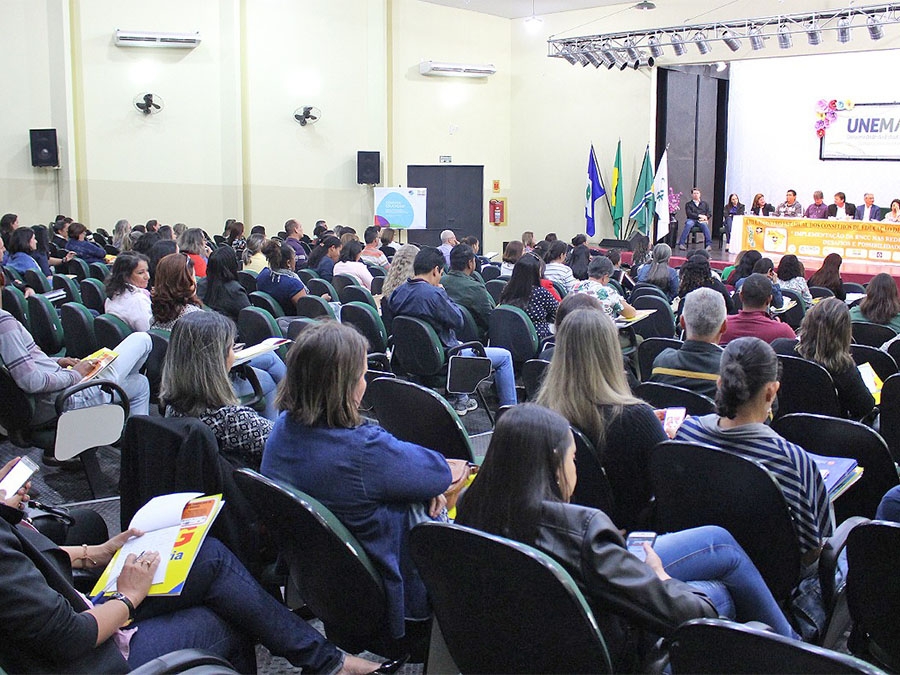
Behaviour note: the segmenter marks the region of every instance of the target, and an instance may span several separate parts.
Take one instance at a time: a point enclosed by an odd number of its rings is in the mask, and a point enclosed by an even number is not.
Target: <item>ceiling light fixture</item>
[[[740,49],[742,44],[740,39],[736,35],[736,34],[730,31],[724,31],[722,34],[722,39],[724,43],[732,52],[736,52]]]
[[[749,39],[752,50],[757,51],[761,50],[765,48],[764,36],[763,36],[761,31],[759,27],[749,30]]]
[[[844,44],[850,42],[851,38],[851,22],[849,17],[842,17],[837,24],[837,42]]]
[[[792,36],[787,26],[783,24],[778,28],[777,34],[778,46],[782,49],[790,49],[792,46]]]
[[[808,44],[812,46],[816,46],[820,44],[822,39],[822,34],[818,22],[814,19],[807,25],[807,32]]]
[[[633,9],[644,10],[654,10],[656,7],[655,3],[649,0],[642,0],[635,5],[634,5]]]
[[[654,58],[658,58],[663,56],[664,52],[660,44],[659,38],[655,35],[648,38],[648,44],[651,54]]]
[[[535,10],[535,0],[532,0],[532,14],[525,19],[525,23],[526,27],[533,30],[539,28],[542,23],[543,23],[543,19],[537,16]]]
[[[671,40],[673,50],[676,56],[682,56],[686,53],[687,49],[682,36],[676,33],[672,35]]]
[[[867,21],[867,27],[870,38],[874,41],[882,39],[884,35],[882,24],[880,20],[874,15],[870,15]]]
[[[697,33],[693,38],[693,42],[694,42],[700,54],[705,55],[712,51],[704,33]]]
[[[631,61],[640,60],[640,55],[639,51],[636,47],[634,41],[629,39],[624,42],[625,51]]]

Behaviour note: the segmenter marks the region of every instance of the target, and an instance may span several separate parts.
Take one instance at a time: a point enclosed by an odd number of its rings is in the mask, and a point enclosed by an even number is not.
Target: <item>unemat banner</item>
[[[835,111],[835,119],[828,125],[820,144],[820,160],[879,160],[896,161],[900,160],[900,103],[856,103],[849,109]]]
[[[837,253],[847,260],[878,262],[900,262],[900,224],[895,224],[849,220],[817,220],[768,217],[736,216],[733,221],[732,233],[740,232],[741,250],[754,249],[766,255],[794,254],[802,258],[823,258],[831,253]]]

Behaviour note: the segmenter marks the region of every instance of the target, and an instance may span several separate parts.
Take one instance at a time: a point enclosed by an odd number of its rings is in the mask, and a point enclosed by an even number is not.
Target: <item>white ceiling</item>
[[[534,11],[538,16],[552,13],[622,4],[623,0],[532,0],[509,0],[422,0],[435,4],[474,11],[512,19],[532,16],[532,4],[534,4]]]

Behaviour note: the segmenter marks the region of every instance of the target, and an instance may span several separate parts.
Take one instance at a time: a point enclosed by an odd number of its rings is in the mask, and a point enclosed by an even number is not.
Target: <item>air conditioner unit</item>
[[[496,67],[492,64],[464,64],[429,61],[422,61],[419,65],[420,74],[428,76],[486,77],[496,73]]]
[[[188,33],[174,33],[147,31],[116,30],[115,32],[115,45],[122,47],[156,47],[193,49],[199,45],[201,41],[200,32]]]

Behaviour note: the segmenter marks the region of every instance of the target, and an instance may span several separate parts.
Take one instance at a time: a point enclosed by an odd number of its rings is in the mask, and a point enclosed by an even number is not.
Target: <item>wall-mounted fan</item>
[[[321,112],[318,108],[311,106],[303,106],[303,107],[296,109],[293,114],[294,118],[301,126],[305,126],[309,124],[313,124],[319,120],[321,116]]]
[[[137,111],[144,115],[148,115],[157,114],[163,110],[164,102],[160,96],[150,93],[140,93],[133,98],[133,105]]]

